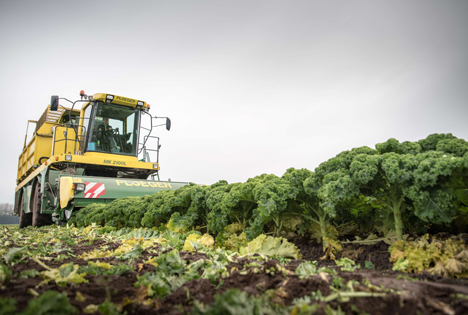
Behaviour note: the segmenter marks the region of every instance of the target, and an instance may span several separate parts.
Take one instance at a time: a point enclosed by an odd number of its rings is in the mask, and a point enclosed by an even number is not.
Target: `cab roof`
[[[100,93],[96,93],[90,97],[90,100],[98,100],[106,103],[122,105],[134,108],[145,109],[149,106],[146,102],[139,100],[126,97],[120,96],[114,94]]]

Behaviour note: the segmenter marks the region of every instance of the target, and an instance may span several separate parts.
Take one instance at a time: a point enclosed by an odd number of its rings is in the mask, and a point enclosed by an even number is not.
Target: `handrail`
[[[26,147],[27,141],[27,136],[29,127],[29,123],[36,123],[36,127],[38,122],[34,120],[28,120],[26,132],[24,143],[23,150],[23,152]]]
[[[148,151],[156,152],[156,159],[155,163],[159,163],[159,150],[160,146],[159,144],[160,138],[155,136],[147,135],[148,136],[144,136],[145,141],[144,142],[145,144],[148,138],[152,138],[157,139],[157,142],[156,149],[149,149],[145,147],[147,146],[142,147],[143,151],[144,159],[145,157],[145,162],[153,162],[151,161],[147,161],[146,159],[146,155]],[[149,157],[149,154],[148,155]]]
[[[61,124],[54,126],[53,139],[52,155],[56,154],[55,150],[56,144],[60,142],[65,141],[64,152],[62,153],[67,154],[67,149],[68,141],[73,141],[74,143],[73,151],[75,155],[82,155],[84,152],[85,142],[84,138],[86,134],[86,127],[81,125],[65,124]],[[64,138],[59,140],[56,139],[56,131],[57,127],[65,127],[66,129],[64,133]],[[68,129],[73,129],[75,133],[74,137],[69,137]],[[78,150],[76,149],[78,145]]]
[[[149,131],[148,135],[143,136],[143,143],[139,143],[138,149],[138,154],[140,154],[143,150],[143,155],[146,162],[146,154],[149,150],[150,151],[156,152],[156,163],[159,163],[159,151],[160,147],[159,142],[160,138],[156,136],[152,136],[151,134],[155,126],[156,127],[162,126],[165,124],[158,125],[154,125],[153,122],[154,119],[162,118],[166,118],[167,120],[167,117],[161,117],[151,116],[150,114],[151,120],[150,118],[151,124],[151,125],[150,129],[144,127],[140,125],[140,129],[144,129]],[[149,138],[157,139],[157,142],[156,149],[150,149],[146,148],[146,144]],[[147,114],[144,111],[143,114]]]

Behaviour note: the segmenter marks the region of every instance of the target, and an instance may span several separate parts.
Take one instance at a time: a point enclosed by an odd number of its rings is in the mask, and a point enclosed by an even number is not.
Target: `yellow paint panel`
[[[101,93],[97,93],[92,96],[94,100],[97,100],[105,102],[109,101],[109,99],[107,99],[107,95],[112,95],[113,97],[113,101],[112,99],[111,104],[115,104],[127,106],[135,108],[139,100],[134,99],[113,94]],[[143,102],[143,108],[147,108],[147,103],[143,101],[140,102]]]
[[[93,152],[87,152],[82,155],[91,161],[95,162],[99,162],[104,164],[108,164],[109,163],[104,163],[104,160],[119,161],[133,161],[137,162],[138,160],[139,159],[135,156],[123,155],[109,153]]]
[[[82,155],[76,155],[70,154],[71,158],[70,162],[77,163],[99,165],[125,168],[129,168],[148,169],[156,171],[160,169],[158,163],[138,161],[137,157],[133,156],[115,155],[116,154],[88,152]],[[60,155],[56,155],[51,159],[50,164],[66,162],[65,157],[65,153]]]
[[[65,208],[68,204],[68,202],[74,198],[73,181],[74,180],[70,177],[61,177],[60,180],[60,204],[61,208]]]
[[[19,158],[18,167],[17,180],[33,171],[33,166],[42,164],[46,160],[40,158],[49,158],[51,154],[52,142],[53,139],[51,134],[42,134],[38,132],[32,138],[24,149]],[[52,129],[53,124],[45,122],[40,130],[44,129]]]
[[[55,141],[53,151],[54,155],[65,154],[74,154],[75,152],[80,150],[79,144],[76,140],[76,131],[72,128],[68,128],[60,126],[55,127]]]

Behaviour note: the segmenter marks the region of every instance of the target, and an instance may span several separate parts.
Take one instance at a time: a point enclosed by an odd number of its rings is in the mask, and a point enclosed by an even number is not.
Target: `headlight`
[[[86,186],[84,183],[74,183],[72,187],[76,192],[80,192],[85,190]]]
[[[112,95],[107,95],[106,98],[106,102],[109,103],[113,101],[114,100],[114,96]]]
[[[136,109],[140,109],[144,106],[144,102],[142,101],[138,101],[136,107]]]
[[[153,164],[153,169],[159,169],[159,164]]]
[[[65,160],[68,161],[72,161],[72,155],[65,155]]]

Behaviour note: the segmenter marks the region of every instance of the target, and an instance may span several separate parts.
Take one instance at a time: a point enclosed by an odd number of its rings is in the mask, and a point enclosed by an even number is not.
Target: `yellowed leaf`
[[[154,261],[155,259],[155,257],[152,258],[144,262],[145,264],[149,264],[155,267],[159,266],[157,265],[159,264]]]
[[[98,310],[98,305],[92,304],[90,304],[83,309],[83,313],[90,314],[96,313]]]
[[[467,269],[465,264],[456,259],[451,258],[453,259],[448,259],[445,264],[445,269],[446,267],[447,271],[453,274],[456,274],[461,273]]]
[[[320,276],[322,280],[326,281],[327,283],[329,282],[327,276],[328,275],[324,272],[319,272],[319,276]]]
[[[36,297],[40,295],[38,292],[31,288],[28,288],[26,292],[31,295],[35,296]]]
[[[136,272],[141,272],[141,271],[143,268],[144,264],[143,263],[139,263],[138,266],[138,271]]]
[[[75,300],[80,302],[84,302],[86,301],[86,297],[83,296],[81,292],[77,291],[76,293]]]
[[[150,286],[146,287],[145,285],[140,285],[140,286],[136,292],[135,294],[136,298],[140,303],[144,301],[144,300],[148,295],[150,290]]]
[[[403,251],[396,249],[391,252],[391,256],[390,261],[398,261],[400,258],[403,259],[405,258],[405,255]]]

